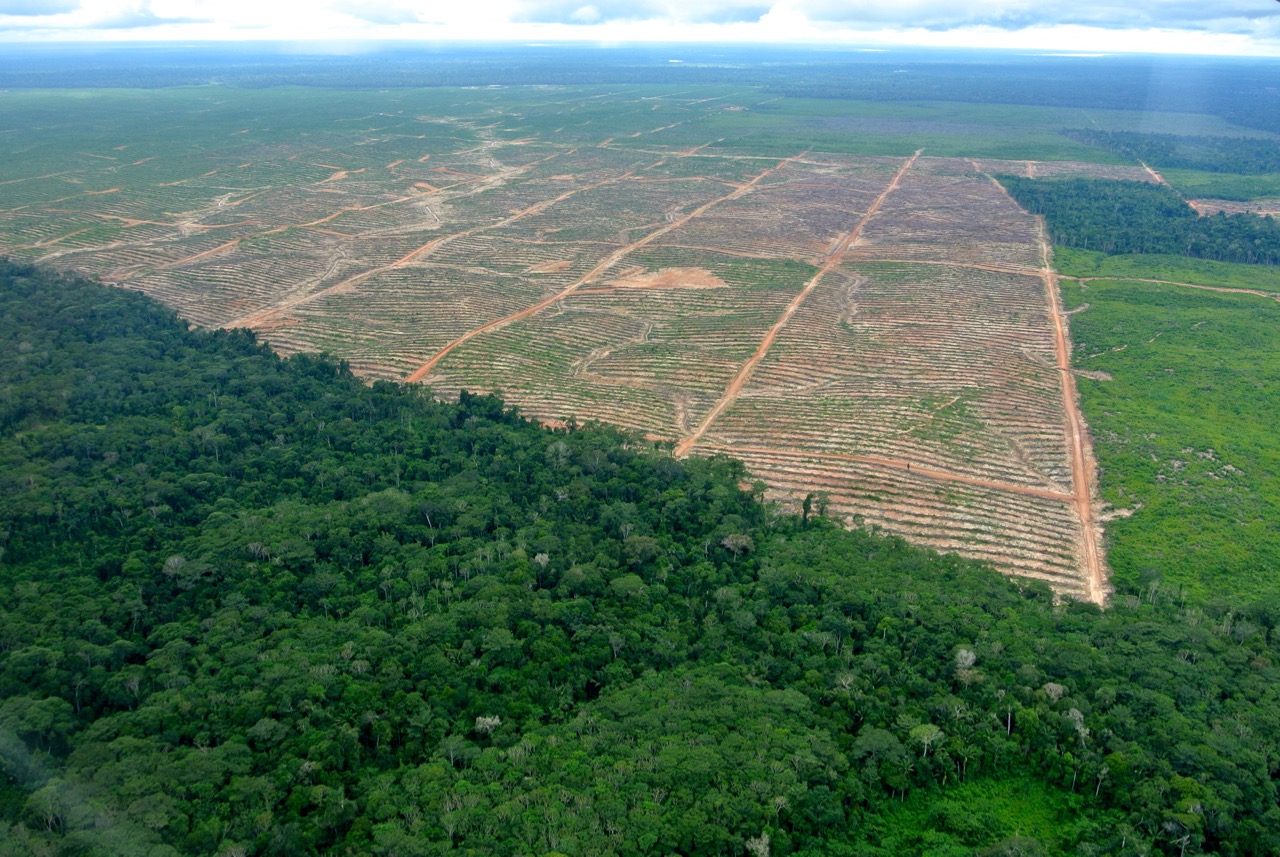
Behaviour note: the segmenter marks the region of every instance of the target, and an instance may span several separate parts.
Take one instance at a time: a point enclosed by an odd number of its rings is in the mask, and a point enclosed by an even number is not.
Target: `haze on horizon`
[[[255,0],[0,0],[0,42],[222,41],[304,42],[311,50],[351,53],[385,42],[430,41],[594,42],[604,44],[647,42],[694,42],[804,44],[875,48],[893,46],[1002,48],[1042,51],[1280,56],[1280,4],[1270,0],[1176,0],[1172,2],[1100,0],[1078,4],[1044,4],[1021,0],[681,0],[485,0],[448,4],[432,0],[319,0],[306,4],[259,2]]]

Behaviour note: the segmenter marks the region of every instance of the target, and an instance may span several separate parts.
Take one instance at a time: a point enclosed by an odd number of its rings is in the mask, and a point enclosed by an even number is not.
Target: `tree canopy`
[[[197,331],[145,297],[28,266],[0,262],[0,546],[0,758],[0,854],[900,854],[904,853],[1269,854],[1280,852],[1280,676],[1275,605],[1216,612],[1154,587],[1119,593],[1111,610],[1055,601],[1046,587],[821,518],[784,516],[751,496],[741,464],[726,458],[675,460],[666,449],[601,425],[559,432],[533,425],[489,395],[438,403],[420,388],[359,382],[339,363],[311,356],[280,360],[246,333]],[[1037,807],[1010,797],[1011,790],[1038,795]]]

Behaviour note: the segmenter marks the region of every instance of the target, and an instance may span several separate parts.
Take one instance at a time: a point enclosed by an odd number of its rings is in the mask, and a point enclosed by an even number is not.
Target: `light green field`
[[[1275,430],[1280,421],[1280,303],[1270,298],[1124,280],[1100,280],[1084,283],[1064,280],[1063,291],[1071,322],[1082,403],[1093,434],[1103,500],[1127,516],[1108,522],[1109,555],[1118,589],[1142,588],[1154,582],[1200,603],[1218,601],[1235,606],[1280,596],[1280,441]],[[1200,277],[1201,263],[1179,269],[1166,259],[1149,266],[1186,283]],[[1142,271],[1141,261],[1129,265]]]

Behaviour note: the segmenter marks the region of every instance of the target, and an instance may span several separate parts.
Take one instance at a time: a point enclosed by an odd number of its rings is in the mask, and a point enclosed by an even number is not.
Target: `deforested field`
[[[77,105],[72,92],[6,94],[7,114],[30,132],[2,138],[7,165],[0,189],[0,253],[81,270],[158,298],[199,326],[251,328],[281,352],[327,351],[369,378],[425,383],[445,397],[464,389],[498,391],[524,413],[549,422],[604,420],[670,443],[679,455],[726,453],[743,459],[776,498],[796,506],[809,494],[833,513],[1047,582],[1062,594],[1101,602],[1107,591],[1087,431],[1076,407],[1067,328],[1040,223],[1010,200],[992,174],[1142,176],[1142,170],[1085,163],[932,157],[927,133],[912,149],[871,156],[815,146],[800,135],[781,152],[777,98],[728,86],[355,91],[190,89],[122,93]],[[752,145],[756,115],[765,145]]]

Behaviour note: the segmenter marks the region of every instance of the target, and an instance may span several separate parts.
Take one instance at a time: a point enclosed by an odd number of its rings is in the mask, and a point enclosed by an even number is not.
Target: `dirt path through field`
[[[712,424],[739,396],[743,387],[767,353],[777,335],[826,275],[843,261],[845,255],[886,199],[898,186],[901,179],[924,151],[918,150],[901,165],[889,183],[859,221],[829,253],[827,259],[819,270],[790,301],[779,318],[769,330],[753,354],[738,371],[720,398],[692,433],[675,446],[673,454],[682,458],[698,443]]]
[[[748,193],[762,180],[795,159],[787,158],[758,174],[755,178],[726,195],[710,201],[677,219],[610,254],[579,279],[551,297],[515,313],[488,323],[472,330],[443,347],[430,359],[404,379],[410,383],[419,382],[429,374],[441,360],[458,347],[477,337],[533,315],[561,301],[639,248],[684,225],[719,204],[734,200]]]
[[[377,274],[402,267],[426,254],[454,241],[487,231],[503,227],[534,214],[583,192],[624,180],[635,174],[635,170],[631,170],[593,184],[572,189],[553,198],[535,203],[499,221],[441,236],[418,247],[390,264],[362,272],[330,287],[286,301],[223,325],[223,327],[251,327],[263,323],[277,314],[332,294],[340,293]]]
[[[350,211],[360,211],[409,200],[416,197],[411,196],[369,206],[345,206],[327,216],[300,224],[285,224],[262,231],[241,236],[209,250],[143,270],[154,272],[178,267],[234,248],[244,240],[277,234],[293,228],[307,228],[322,224]],[[566,152],[557,152],[540,159],[497,173],[485,179],[482,183],[470,188],[459,196],[467,196],[484,191],[501,184],[509,178],[527,171],[547,161],[572,153],[577,150],[571,149]],[[224,327],[247,326],[242,319],[222,325]],[[466,183],[475,185],[475,181]],[[136,271],[131,276],[140,272]]]
[[[1072,491],[1081,527],[1081,541],[1088,599],[1100,605],[1105,604],[1106,597],[1107,573],[1101,545],[1101,530],[1094,513],[1092,495],[1094,464],[1090,438],[1077,402],[1077,390],[1070,360],[1070,349],[1066,320],[1061,306],[1058,276],[1051,264],[1051,251],[1043,218],[1037,218],[1042,265],[1041,275],[1044,283],[1049,312],[1054,326],[1055,351],[1060,379],[1072,469]]]
[[[1021,494],[1046,499],[1071,502],[1075,499],[1074,494],[1012,483],[980,479],[949,471],[940,470],[904,460],[852,454],[821,451],[808,452],[801,450],[733,445],[703,444],[704,449],[733,455],[750,454],[807,459],[817,463],[832,461],[848,461],[904,471],[914,476],[920,476],[939,481],[954,482],[1001,491]]]
[[[1168,186],[1168,183],[1164,177],[1158,172],[1142,161],[1139,161],[1142,167],[1153,179],[1156,183]]]
[[[1059,275],[1059,279],[1067,279],[1079,282],[1109,281],[1124,282],[1135,282],[1168,285],[1224,293],[1248,294],[1280,301],[1280,293],[1244,288],[1222,287],[1156,279],[1124,277],[1074,277]]]

